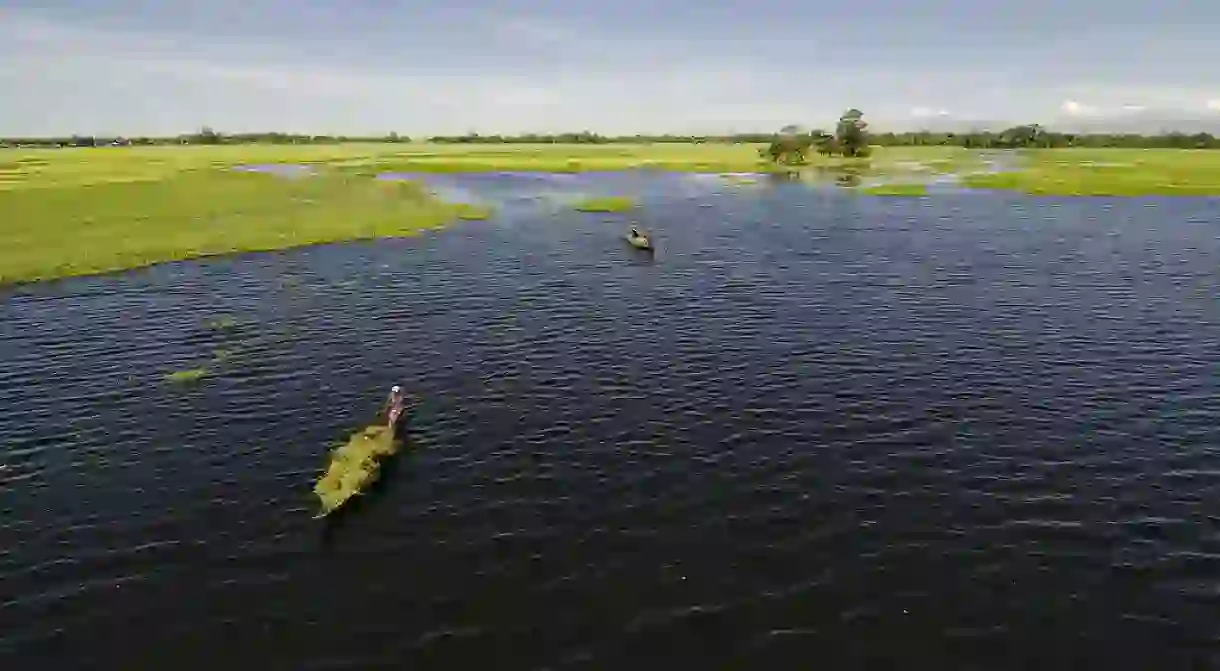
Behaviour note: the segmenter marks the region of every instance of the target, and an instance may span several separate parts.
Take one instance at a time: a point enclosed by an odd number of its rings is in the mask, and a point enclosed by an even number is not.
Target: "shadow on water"
[[[881,171],[872,171],[868,166],[812,166],[799,171],[788,171],[765,174],[766,181],[771,184],[800,183],[815,185],[834,185],[844,187],[853,187],[860,186],[866,177],[872,174],[881,174]]]
[[[628,265],[637,266],[655,266],[657,263],[656,252],[656,248],[645,250],[628,246]]]
[[[342,534],[352,519],[357,518],[372,511],[388,496],[402,484],[396,481],[403,470],[405,461],[408,468],[413,458],[415,444],[408,438],[404,440],[400,452],[384,460],[377,481],[370,486],[368,490],[356,496],[348,503],[324,518],[318,520],[322,525],[319,538],[319,549],[325,554],[333,549],[336,536]]]

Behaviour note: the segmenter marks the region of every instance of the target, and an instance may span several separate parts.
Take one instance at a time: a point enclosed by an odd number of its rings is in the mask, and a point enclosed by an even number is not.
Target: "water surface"
[[[650,183],[585,179],[581,190],[638,194],[645,205],[636,215],[588,215],[535,204],[423,237],[166,265],[118,276],[65,281],[13,290],[0,304],[0,658],[11,669],[265,668],[617,668],[630,661],[667,662],[687,668],[747,668],[797,660],[842,668],[899,664],[924,668],[1204,668],[1220,663],[1220,402],[1219,207],[1207,199],[1055,199],[969,194],[877,199],[791,185],[707,189],[708,178],[667,176]],[[370,417],[387,386],[398,381],[420,396],[408,449],[392,466],[383,485],[330,527],[313,520],[310,490],[328,448]],[[529,188],[482,176],[450,185],[498,202],[535,202],[529,193],[573,193],[554,180]],[[652,229],[659,252],[641,256],[620,239],[628,219]],[[195,388],[165,385],[166,372],[203,365],[217,373]],[[219,314],[240,319],[234,329],[208,328]]]

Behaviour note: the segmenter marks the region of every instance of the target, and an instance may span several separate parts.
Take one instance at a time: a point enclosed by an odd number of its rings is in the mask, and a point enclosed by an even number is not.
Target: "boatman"
[[[395,384],[392,388],[384,408],[387,418],[387,426],[393,430],[404,409],[404,396],[401,386]]]

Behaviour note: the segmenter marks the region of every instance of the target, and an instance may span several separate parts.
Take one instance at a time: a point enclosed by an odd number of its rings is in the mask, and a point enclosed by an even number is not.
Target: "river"
[[[447,177],[441,187],[513,204],[496,217],[415,238],[246,255],[10,289],[0,305],[0,665],[10,669],[509,669],[618,668],[635,661],[685,668],[817,667],[854,668],[1209,668],[1220,663],[1220,205],[1209,199],[1062,199],[952,192],[924,198],[866,198],[794,183],[717,188],[711,178],[539,177],[503,176]],[[311,487],[329,448],[368,420],[392,383],[417,394],[408,449],[392,463],[381,485],[332,523],[315,520]],[[565,179],[618,194],[632,183],[644,202],[638,215],[580,214],[549,205]],[[655,233],[656,255],[641,255],[621,239],[627,217]],[[167,384],[166,373],[205,365],[212,373],[195,385]]]

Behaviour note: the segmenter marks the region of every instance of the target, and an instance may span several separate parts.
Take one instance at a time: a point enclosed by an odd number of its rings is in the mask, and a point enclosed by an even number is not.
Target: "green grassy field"
[[[353,144],[317,146],[269,145],[102,148],[42,150],[0,149],[0,285],[134,268],[166,261],[237,252],[270,250],[345,240],[408,235],[442,226],[456,219],[477,219],[488,215],[477,208],[439,203],[416,184],[371,179],[381,172],[585,171],[642,168],[706,172],[749,172],[768,169],[758,157],[758,145],[684,144],[628,145],[491,145]],[[884,149],[872,160],[877,166],[919,160],[948,165],[964,154],[953,149]],[[236,165],[271,164],[311,165],[320,174],[304,179],[231,171]],[[859,164],[841,159],[813,157],[815,168]]]
[[[1039,195],[1121,196],[1167,195],[1206,196],[1220,195],[1220,151],[1157,149],[1055,149],[1022,152],[1023,166],[1016,172],[966,176],[963,181],[968,187],[1010,190]]]
[[[0,284],[113,271],[180,259],[235,252],[269,250],[336,241],[416,234],[457,220],[483,218],[488,213],[477,208],[440,203],[414,183],[372,179],[381,172],[587,171],[645,168],[695,172],[746,173],[777,169],[759,160],[758,145],[692,144],[618,145],[493,145],[351,144],[314,146],[264,145],[0,150]],[[1020,172],[966,176],[967,186],[1045,194],[1084,195],[1220,195],[1220,152],[1164,150],[1068,150],[1029,151]],[[831,176],[841,168],[874,174],[915,174],[965,172],[979,165],[976,152],[952,147],[878,148],[869,160],[811,157],[806,174]],[[320,173],[305,179],[231,171],[240,164],[310,165]],[[872,191],[911,194],[919,188],[897,184]]]
[[[458,172],[517,171],[570,172],[646,168],[693,172],[755,172],[775,169],[758,158],[759,144],[552,145],[513,145],[349,144],[320,146],[260,145],[103,148],[39,150],[35,149],[0,149],[0,191],[17,189],[141,181],[157,181],[189,171],[225,168],[237,165],[278,163],[318,165],[358,175],[385,172]],[[899,147],[878,149],[869,162],[881,166],[911,162],[925,163],[929,169],[952,169],[973,154],[963,149],[947,147]],[[810,166],[860,165],[866,160],[810,156]]]
[[[245,251],[271,250],[334,241],[408,235],[442,226],[455,219],[480,215],[468,206],[447,205],[434,200],[418,184],[328,175],[296,180],[265,174],[246,174],[205,168],[183,170],[146,179],[107,179],[101,170],[92,181],[76,176],[66,184],[0,189],[0,284],[88,274],[139,267],[165,261]]]

